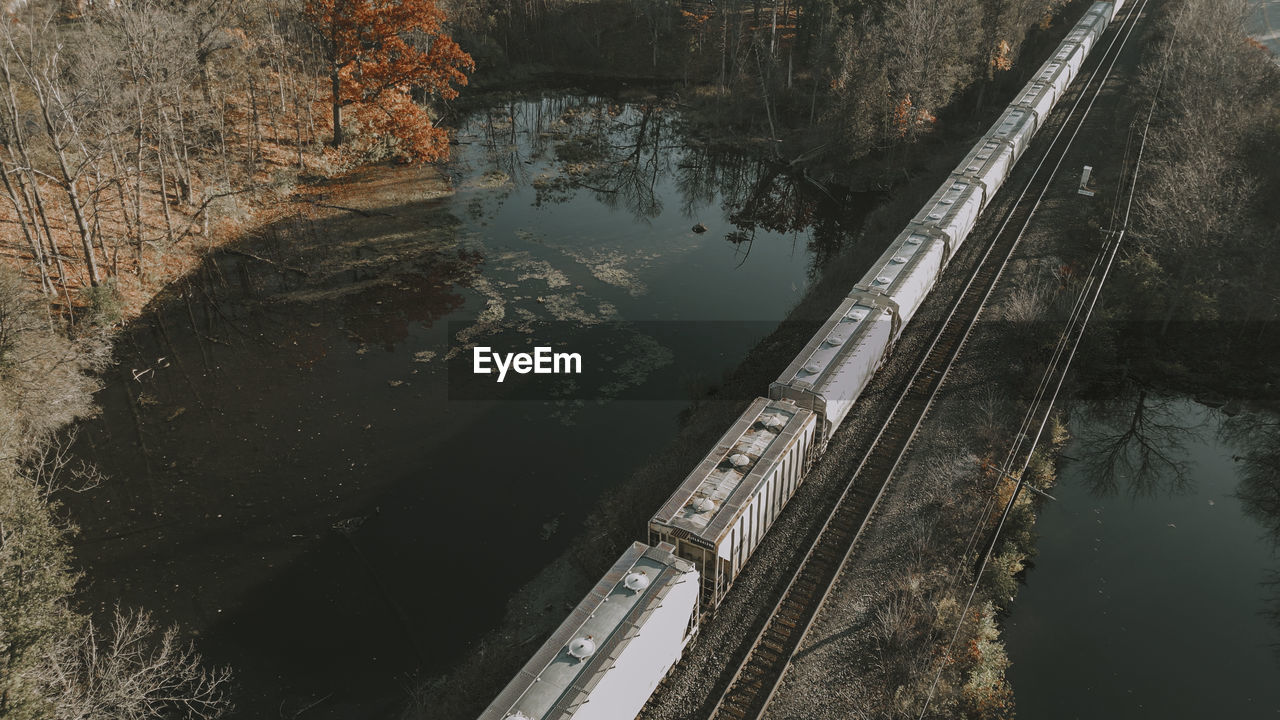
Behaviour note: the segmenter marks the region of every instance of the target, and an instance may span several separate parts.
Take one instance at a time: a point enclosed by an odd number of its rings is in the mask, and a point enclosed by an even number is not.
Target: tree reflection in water
[[[1089,490],[1097,497],[1115,496],[1122,492],[1134,498],[1195,491],[1190,484],[1188,444],[1198,436],[1198,428],[1188,418],[1184,409],[1191,400],[1179,397],[1160,397],[1129,381],[1122,392],[1107,403],[1088,409],[1081,445]],[[1280,550],[1280,416],[1260,410],[1226,418],[1216,425],[1216,440],[1239,451],[1231,458],[1237,463],[1239,482],[1235,491],[1245,514],[1260,523],[1275,550]],[[1280,633],[1280,569],[1271,569],[1264,583],[1265,615]],[[1280,655],[1280,641],[1272,644]]]
[[[843,223],[867,207],[854,196],[842,190],[834,192],[776,162],[720,149],[691,138],[679,115],[669,104],[660,102],[622,104],[602,98],[566,95],[533,101],[514,101],[499,109],[491,108],[470,123],[485,149],[489,172],[504,175],[515,187],[532,186],[538,205],[566,203],[585,190],[604,206],[626,210],[638,221],[647,222],[661,215],[664,207],[660,182],[669,176],[680,198],[680,213],[693,221],[720,199],[720,210],[733,227],[725,236],[745,260],[758,230],[795,235],[810,229],[809,243],[816,270],[841,249],[848,232]],[[535,162],[553,158],[554,170],[537,172]]]
[[[1188,491],[1188,463],[1185,458],[1186,443],[1195,437],[1196,429],[1187,426],[1185,419],[1176,407],[1180,400],[1153,396],[1143,387],[1131,383],[1127,390],[1107,403],[1091,408],[1088,412],[1087,430],[1083,434],[1085,477],[1093,494],[1100,497],[1113,496],[1123,491],[1134,498],[1154,495],[1158,493],[1176,494]]]
[[[1280,417],[1272,414],[1251,412],[1227,419],[1220,429],[1221,437],[1244,453],[1233,457],[1242,466],[1241,479],[1237,491],[1245,512],[1263,526],[1275,552],[1280,549]],[[1266,589],[1267,604],[1263,613],[1280,632],[1280,570],[1272,569],[1268,579],[1263,584]],[[1273,642],[1272,648],[1280,655],[1280,642]]]
[[[1249,515],[1263,525],[1273,543],[1280,548],[1280,417],[1261,413],[1246,413],[1226,420],[1220,429],[1223,439],[1244,452],[1232,458],[1242,465],[1241,481],[1237,493]]]

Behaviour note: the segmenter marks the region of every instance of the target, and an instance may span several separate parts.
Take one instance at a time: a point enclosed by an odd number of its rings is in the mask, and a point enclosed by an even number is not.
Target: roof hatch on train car
[[[696,628],[699,576],[695,564],[674,554],[674,546],[633,543],[586,595],[482,713],[478,720],[585,720],[636,716],[648,695],[616,693],[618,686],[655,686],[683,651],[690,629]]]
[[[591,657],[596,652],[596,643],[591,635],[587,635],[582,637],[576,638],[569,643],[567,651],[570,656],[580,659],[585,659]]]
[[[644,570],[637,570],[628,574],[624,580],[624,586],[628,589],[637,592],[642,591],[648,587],[650,583],[650,579]]]
[[[898,327],[895,304],[886,295],[894,277],[886,271],[882,276],[876,292],[848,298],[831,314],[789,366],[770,387],[770,396],[776,399],[789,399],[820,414],[828,431],[839,425],[871,375],[878,366]]]

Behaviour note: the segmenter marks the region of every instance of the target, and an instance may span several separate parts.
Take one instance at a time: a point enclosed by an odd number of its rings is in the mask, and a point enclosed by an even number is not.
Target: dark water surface
[[[105,610],[117,598],[200,632],[207,657],[237,668],[240,716],[372,717],[395,704],[410,672],[442,673],[499,618],[512,593],[561,552],[601,494],[671,442],[693,389],[719,380],[801,298],[813,273],[859,221],[857,199],[834,198],[757,161],[702,149],[683,135],[672,109],[559,95],[492,108],[465,122],[452,166],[456,196],[422,201],[390,171],[379,203],[323,221],[285,219],[239,253],[221,253],[166,295],[120,339],[116,367],[99,397],[103,415],[83,428],[78,450],[112,477],[104,486],[68,501],[83,532],[77,548],[90,585],[85,595]],[[450,346],[525,330],[542,342],[538,328],[586,327],[616,321],[752,321],[686,367],[687,350],[636,328],[619,338],[616,388],[628,388],[654,400],[618,402],[607,394],[568,403],[449,401],[444,361]]]
[[[1117,400],[1104,417],[1076,418],[1066,464],[1053,501],[1044,506],[1036,525],[1039,553],[1009,616],[1005,633],[1012,666],[1008,675],[1014,689],[1019,718],[1263,718],[1280,716],[1280,591],[1276,540],[1280,539],[1279,419],[1251,412],[1231,418],[1186,399],[1158,399],[1143,395]]]

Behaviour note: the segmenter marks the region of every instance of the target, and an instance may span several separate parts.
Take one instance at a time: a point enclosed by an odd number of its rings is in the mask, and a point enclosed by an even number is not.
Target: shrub
[[[120,322],[123,314],[123,308],[115,279],[111,278],[96,286],[86,287],[81,290],[81,294],[87,306],[88,312],[88,320],[91,324],[101,326],[111,326]]]

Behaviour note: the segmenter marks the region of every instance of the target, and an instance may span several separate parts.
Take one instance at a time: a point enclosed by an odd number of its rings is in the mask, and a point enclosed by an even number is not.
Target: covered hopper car
[[[1080,70],[1124,2],[1095,2],[925,205],[858,282],[768,390],[769,398],[755,398],[647,524],[649,545],[635,543],[486,710],[480,720],[626,720],[634,718],[697,630],[700,614],[714,611],[801,483],[806,470],[839,427],[978,220]]]

